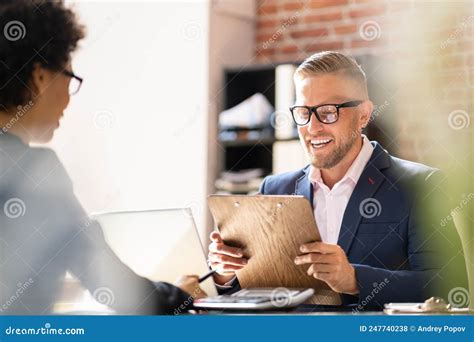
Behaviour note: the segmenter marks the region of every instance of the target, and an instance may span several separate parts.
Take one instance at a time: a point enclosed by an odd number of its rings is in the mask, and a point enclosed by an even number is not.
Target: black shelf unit
[[[255,168],[263,168],[265,176],[272,172],[273,155],[272,150],[273,142],[267,141],[258,141],[251,144],[244,144],[225,147],[225,162],[223,171],[237,171]]]
[[[231,108],[237,105],[253,95],[257,93],[263,94],[274,108],[276,103],[275,98],[276,89],[275,85],[276,75],[276,68],[279,65],[256,65],[239,68],[226,69],[224,72],[224,89],[223,110]],[[278,141],[272,132],[271,136],[266,136],[259,139],[252,139],[248,140],[242,139],[219,141],[224,150],[221,157],[222,163],[221,171],[238,171],[251,168],[262,168],[265,175],[271,174],[273,170],[273,144]],[[280,63],[283,64],[296,64],[294,63]]]
[[[263,94],[274,107],[275,105],[275,66],[260,66],[262,67],[257,67],[237,69],[229,69],[225,71],[224,78],[225,91],[224,96],[224,109],[228,109],[237,105],[246,99],[258,92]]]

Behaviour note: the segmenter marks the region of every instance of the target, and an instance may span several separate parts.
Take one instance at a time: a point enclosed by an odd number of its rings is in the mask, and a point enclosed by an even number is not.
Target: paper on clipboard
[[[311,288],[315,289],[315,296],[307,303],[330,305],[341,305],[340,295],[331,290],[326,283],[307,275],[307,265],[294,265],[294,259],[299,253],[299,245],[321,240],[314,218],[312,208],[308,200],[302,196],[257,195],[253,196],[239,195],[210,195],[208,199],[208,204],[214,219],[217,228],[226,244],[242,248],[249,263],[242,269],[236,272],[237,277],[242,288],[274,287],[295,288]]]

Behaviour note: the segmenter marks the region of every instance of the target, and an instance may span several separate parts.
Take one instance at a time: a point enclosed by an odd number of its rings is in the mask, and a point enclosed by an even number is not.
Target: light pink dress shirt
[[[373,147],[365,135],[362,135],[363,139],[363,144],[360,152],[342,179],[334,185],[331,190],[325,185],[321,177],[320,169],[311,167],[309,174],[309,179],[312,183],[314,192],[313,196],[314,216],[323,242],[333,244],[337,244],[344,213],[355,186],[363,171],[373,152]]]

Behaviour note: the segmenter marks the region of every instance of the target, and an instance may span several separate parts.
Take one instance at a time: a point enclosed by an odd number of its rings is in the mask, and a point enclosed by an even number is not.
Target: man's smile
[[[313,149],[320,149],[325,147],[333,143],[334,141],[334,139],[330,137],[320,137],[316,138],[312,138],[307,140],[310,145],[311,145]]]

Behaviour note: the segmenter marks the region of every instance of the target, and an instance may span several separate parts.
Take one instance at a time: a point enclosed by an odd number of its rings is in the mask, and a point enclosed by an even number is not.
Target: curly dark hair
[[[32,99],[33,95],[28,87],[35,65],[39,65],[53,71],[62,71],[70,59],[72,53],[77,47],[78,43],[85,35],[83,26],[79,24],[73,11],[65,7],[63,1],[17,0],[0,0],[0,110],[6,110],[25,103]]]

